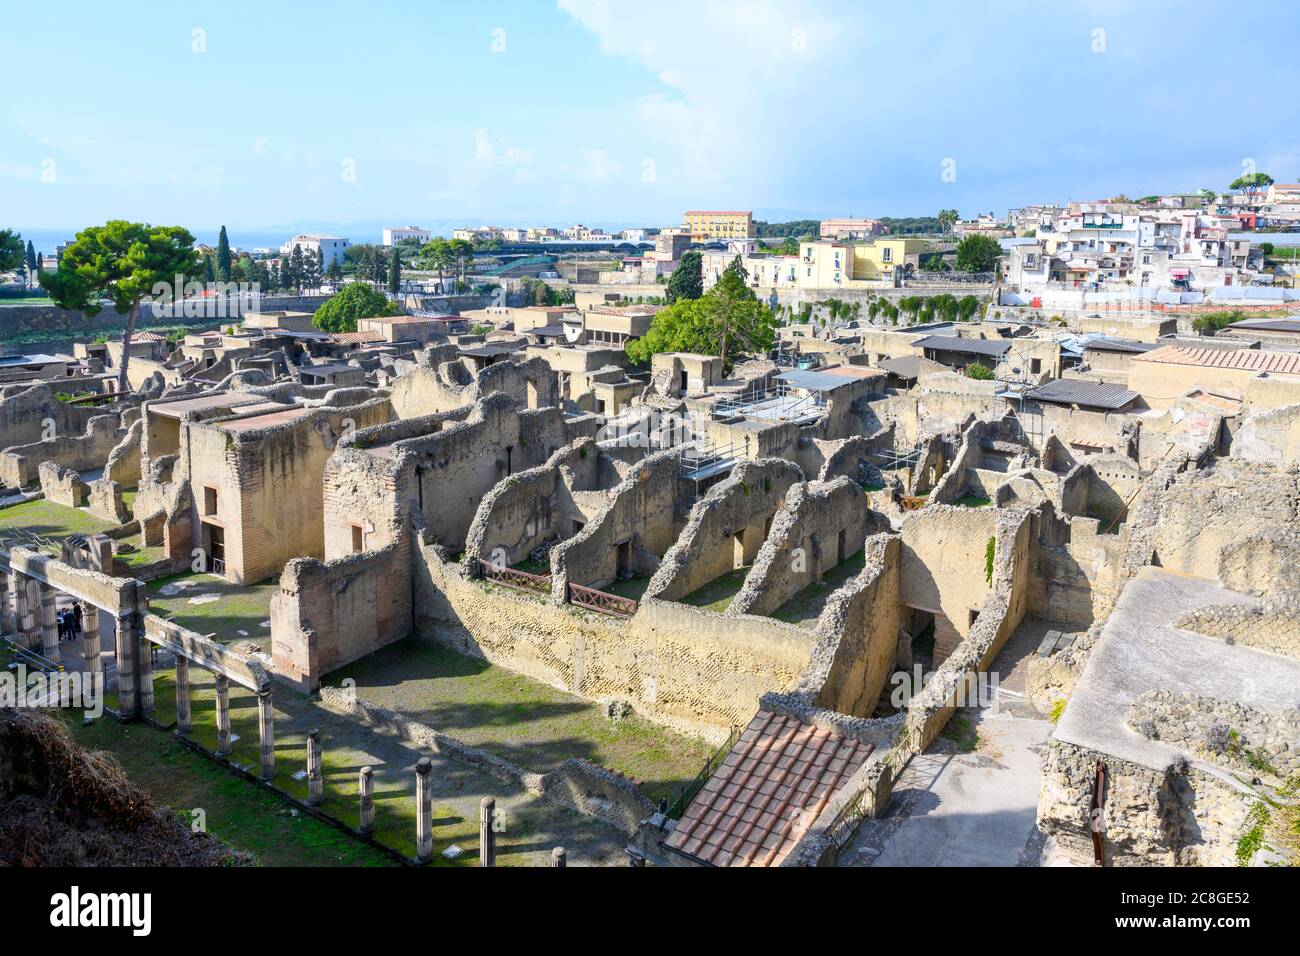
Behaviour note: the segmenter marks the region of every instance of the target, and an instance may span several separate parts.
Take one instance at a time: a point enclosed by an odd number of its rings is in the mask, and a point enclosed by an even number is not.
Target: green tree
[[[304,274],[304,264],[303,251],[301,245],[295,244],[289,258],[290,278],[292,286],[297,294],[301,296]]]
[[[444,237],[435,237],[421,248],[417,261],[417,267],[423,270],[436,272],[438,276],[438,288],[440,292],[445,291],[445,273],[454,267],[454,258],[450,243]]]
[[[771,348],[776,334],[776,317],[746,283],[747,275],[738,255],[724,272],[716,285],[699,299],[681,299],[659,312],[645,336],[628,342],[625,349],[630,359],[639,363],[647,363],[653,354],[681,351],[720,356],[725,371],[729,371],[733,355],[744,352],[766,355]]]
[[[14,271],[24,260],[25,252],[20,234],[7,229],[0,230],[0,273]]]
[[[25,259],[29,277],[37,275],[37,258],[33,243],[29,240],[26,246]]]
[[[400,293],[401,283],[401,260],[400,251],[394,247],[390,259],[388,275],[388,290],[391,295],[396,296]]]
[[[362,318],[397,315],[402,311],[384,295],[362,282],[351,282],[325,302],[314,313],[313,324],[324,332],[337,333],[356,331],[357,321]]]
[[[122,338],[123,348],[117,389],[124,393],[128,391],[129,348],[142,303],[160,285],[170,286],[178,276],[185,278],[197,275],[200,267],[192,234],[182,227],[165,227],[115,220],[100,227],[91,227],[81,231],[59,260],[57,271],[40,274],[40,284],[59,307],[80,311],[89,318],[98,314],[102,307],[101,299],[107,298],[126,320]]]
[[[992,380],[995,374],[986,366],[977,362],[975,362],[965,367],[965,373],[968,378],[975,380]]]
[[[956,250],[956,267],[960,270],[970,272],[993,272],[1001,255],[1001,247],[996,240],[988,236],[974,234],[965,237],[958,244]]]
[[[1246,197],[1248,206],[1254,206],[1259,193],[1274,184],[1274,179],[1266,173],[1256,172],[1236,178],[1230,185],[1230,189],[1238,190]]]
[[[215,273],[218,280],[225,283],[231,282],[232,277],[232,262],[230,245],[228,239],[226,227],[222,225],[220,229],[217,248]]]
[[[939,213],[937,218],[941,228],[944,233],[949,232],[952,226],[958,221],[959,217],[958,211],[954,209],[943,209]]]
[[[665,296],[670,304],[680,300],[698,299],[703,295],[702,256],[699,251],[692,250],[684,253],[667,282]]]
[[[466,240],[452,239],[449,244],[449,251],[456,268],[459,281],[464,282],[473,262],[476,245]],[[488,240],[494,243],[499,247],[499,240]]]
[[[342,282],[343,276],[342,265],[336,257],[331,263],[326,273],[332,284],[336,287]]]

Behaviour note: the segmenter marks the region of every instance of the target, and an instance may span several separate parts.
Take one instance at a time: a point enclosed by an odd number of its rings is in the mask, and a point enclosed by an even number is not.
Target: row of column
[[[268,781],[275,776],[273,697],[270,687],[257,692],[260,769],[260,779]],[[215,680],[216,755],[224,757],[232,752],[230,713],[229,678],[225,675],[216,673]],[[189,660],[177,655],[175,672],[177,715],[177,733],[187,734],[192,727],[191,697],[189,667]]]
[[[0,625],[12,632],[19,643],[56,665],[63,663],[57,620],[57,589],[53,586],[12,569],[0,587]],[[99,608],[86,601],[79,601],[82,613],[83,656],[86,671],[93,674],[102,674],[101,647],[99,628]]]

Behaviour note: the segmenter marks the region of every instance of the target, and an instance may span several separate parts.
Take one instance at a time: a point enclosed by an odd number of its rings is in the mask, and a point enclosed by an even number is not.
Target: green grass
[[[189,819],[194,809],[203,809],[208,831],[235,848],[251,853],[264,866],[385,866],[394,864],[386,855],[305,814],[292,815],[286,802],[184,747],[169,734],[141,724],[124,725],[107,716],[85,726],[71,713],[64,719],[75,741],[88,748],[112,754],[132,782],[152,795],[155,800]]]
[[[92,515],[88,509],[71,507],[41,499],[19,503],[0,510],[0,534],[9,531],[23,531],[57,539],[62,539],[74,534],[88,534],[111,530],[115,524]]]
[[[603,590],[608,593],[634,600],[640,601],[649,585],[650,576],[638,576],[633,578],[620,579],[607,586]]]
[[[972,494],[966,494],[954,502],[955,505],[964,507],[977,508],[990,506],[992,503],[990,499]]]
[[[712,610],[721,613],[725,612],[741,589],[750,569],[749,565],[735,569],[707,584],[681,599],[681,603]]]
[[[978,745],[978,734],[976,726],[967,718],[959,714],[954,714],[948,721],[939,735],[953,744],[959,752],[966,753],[974,751]]]
[[[515,570],[536,575],[549,575],[551,569],[549,561],[542,561],[530,559],[519,562],[511,566]]]
[[[181,626],[205,635],[214,635],[216,640],[225,643],[252,639],[269,648],[270,628],[261,625],[269,619],[270,598],[278,587],[277,579],[271,579],[254,585],[241,585],[210,574],[192,574],[188,573],[159,579],[147,584],[151,610]],[[173,595],[164,595],[163,591],[168,585],[191,580],[193,585]],[[205,603],[191,603],[195,597],[218,594],[218,600]]]
[[[583,758],[634,778],[650,799],[672,798],[698,771],[713,750],[705,741],[658,726],[635,715],[616,721],[609,720],[600,706],[476,657],[465,656],[418,637],[409,637],[326,677],[325,682],[337,686],[346,678],[354,679],[358,697],[393,709],[531,771],[546,772],[555,769],[568,757]]]
[[[859,551],[827,572],[820,581],[808,585],[771,615],[775,619],[788,623],[810,628],[815,626],[830,596],[852,578],[861,573],[865,566],[865,551]]]

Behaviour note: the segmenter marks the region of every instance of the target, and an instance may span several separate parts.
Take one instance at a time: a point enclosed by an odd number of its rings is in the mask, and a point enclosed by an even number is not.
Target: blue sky
[[[774,216],[927,215],[949,206],[966,215],[1031,203],[1226,185],[1249,159],[1280,180],[1300,180],[1300,20],[1292,3],[1256,2],[1245,20],[1209,2],[943,2],[672,0],[519,0],[198,4],[147,0],[119,5],[72,0],[6,24],[0,43],[9,88],[40,95],[6,96],[0,107],[0,226],[64,228],[123,218],[189,226],[254,229],[306,222],[673,223],[686,208],[751,208]]]

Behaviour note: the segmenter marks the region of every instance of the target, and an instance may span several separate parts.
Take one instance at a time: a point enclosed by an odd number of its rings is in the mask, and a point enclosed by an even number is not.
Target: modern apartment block
[[[429,242],[431,238],[430,232],[417,226],[410,226],[406,227],[385,227],[382,231],[382,245],[387,246],[395,246],[398,242],[408,239],[416,239],[422,244]]]
[[[305,252],[319,253],[322,259],[323,267],[327,269],[336,262],[343,264],[345,251],[349,244],[348,239],[331,235],[311,234],[298,234],[281,246],[281,254],[286,256],[291,255],[295,246],[299,247]]]

